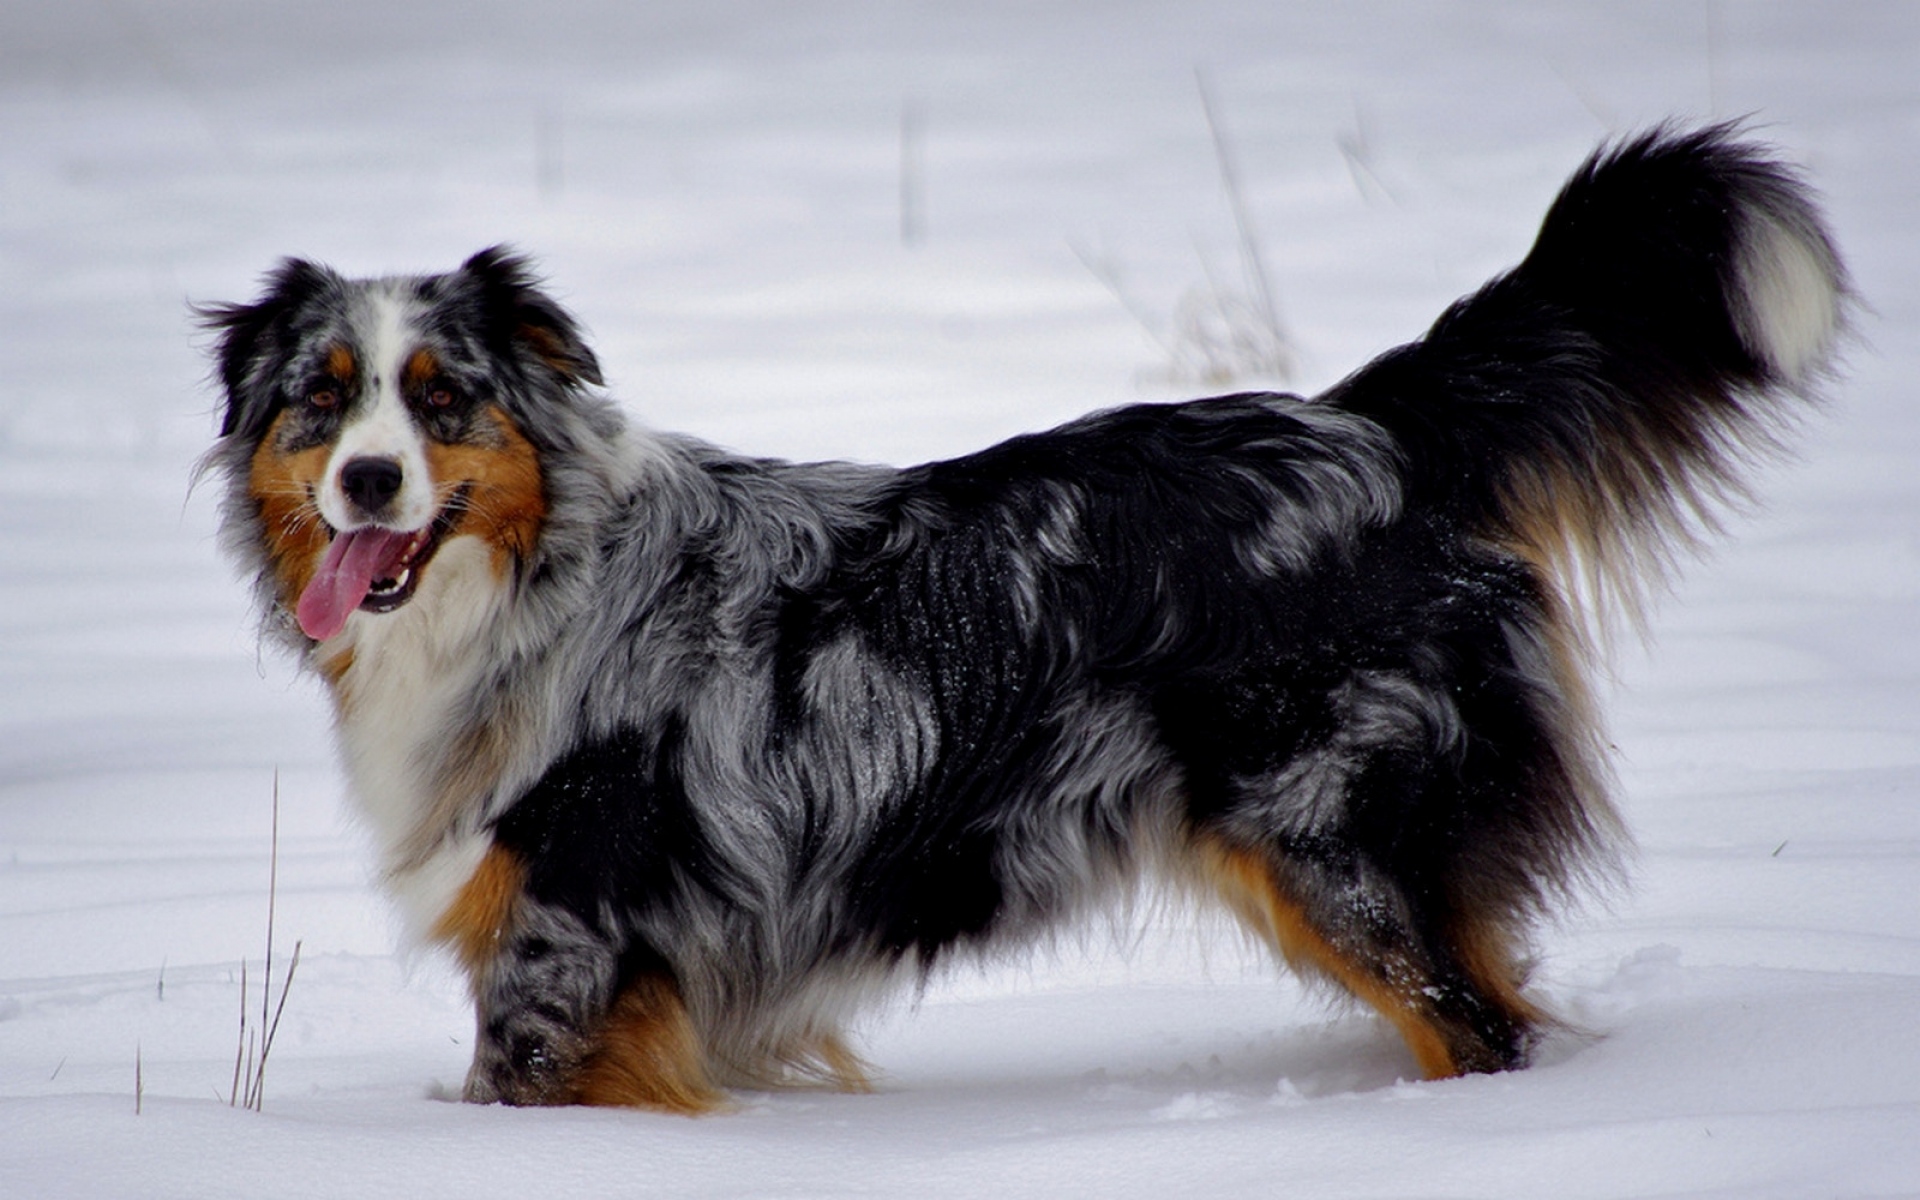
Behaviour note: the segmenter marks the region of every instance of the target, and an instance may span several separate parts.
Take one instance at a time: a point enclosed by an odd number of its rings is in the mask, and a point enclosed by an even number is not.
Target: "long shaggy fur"
[[[962,458],[902,470],[759,460],[631,427],[594,391],[600,372],[576,325],[512,255],[491,249],[447,275],[352,281],[300,260],[282,264],[255,303],[209,308],[228,406],[210,464],[226,478],[225,544],[254,571],[266,626],[331,685],[342,757],[392,888],[422,935],[449,944],[471,977],[480,1031],[467,1097],[516,1103],[625,1103],[701,1112],[729,1085],[864,1078],[840,1030],[864,997],[955,955],[1020,944],[1157,873],[1215,894],[1283,955],[1379,1009],[1433,1076],[1523,1065],[1542,1017],[1520,992],[1528,924],[1609,855],[1616,838],[1578,646],[1595,589],[1631,598],[1695,540],[1826,368],[1846,304],[1845,276],[1809,194],[1792,172],[1727,128],[1656,132],[1603,149],[1571,178],[1522,265],[1451,307],[1421,340],[1391,351],[1316,399],[1258,393],[1112,410]]]

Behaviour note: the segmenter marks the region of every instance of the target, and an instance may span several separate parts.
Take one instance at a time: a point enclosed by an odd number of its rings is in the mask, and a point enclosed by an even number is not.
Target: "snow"
[[[1782,1197],[1920,1195],[1920,532],[1920,422],[1907,397],[1920,363],[1920,7],[1905,3],[1113,3],[1097,5],[621,0],[497,3],[0,0],[0,986],[0,1193],[10,1196],[437,1195]],[[243,589],[215,550],[213,488],[188,486],[213,430],[213,392],[186,302],[245,298],[278,255],[305,254],[357,273],[441,269],[498,240],[532,251],[593,333],[615,391],[640,418],[760,453],[904,462],[955,453],[1111,403],[1204,391],[1168,370],[1177,314],[1245,280],[1200,97],[1204,80],[1233,153],[1300,367],[1290,386],[1311,391],[1424,326],[1451,298],[1518,258],[1557,183],[1597,139],[1662,119],[1749,115],[1819,183],[1869,309],[1830,411],[1807,421],[1797,461],[1762,473],[1766,502],[1655,611],[1650,644],[1623,643],[1609,705],[1623,805],[1640,845],[1626,883],[1542,932],[1537,990],[1569,1022],[1526,1073],[1425,1083],[1387,1030],[1272,969],[1214,918],[1156,909],[1019,962],[954,975],[871,1020],[862,1043],[885,1073],[877,1095],[742,1094],[735,1114],[698,1120],[606,1111],[521,1111],[452,1104],[470,1047],[470,1015],[450,965],[402,946],[344,806],[317,687],[255,641]],[[303,943],[259,1114],[229,1106],[244,957],[258,1004],[275,774],[281,805],[275,979]]]

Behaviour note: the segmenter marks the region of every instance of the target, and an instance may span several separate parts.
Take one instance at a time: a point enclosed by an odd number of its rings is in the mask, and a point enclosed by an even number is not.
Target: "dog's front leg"
[[[478,1042],[463,1094],[469,1102],[523,1105],[618,1105],[692,1114],[723,1107],[726,1097],[712,1081],[705,1052],[672,976],[654,956],[632,953],[564,909],[523,901],[508,936],[475,981]]]
[[[611,939],[564,909],[523,898],[509,932],[473,981],[477,1013],[477,1046],[463,1095],[471,1102],[547,1105],[578,1103],[581,1070],[591,1057],[616,994],[619,953]]]

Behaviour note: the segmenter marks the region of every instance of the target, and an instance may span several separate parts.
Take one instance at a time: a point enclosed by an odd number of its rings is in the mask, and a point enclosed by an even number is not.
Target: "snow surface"
[[[606,0],[406,5],[384,0],[0,0],[0,1196],[1839,1196],[1920,1195],[1920,419],[1908,397],[1920,366],[1920,5],[1909,3],[1098,3]],[[1158,911],[995,970],[962,972],[872,1020],[863,1044],[886,1074],[878,1095],[749,1094],[724,1118],[454,1105],[472,1034],[460,983],[440,958],[403,952],[343,804],[317,687],[257,645],[242,589],[215,551],[212,488],[188,489],[215,403],[186,302],[245,298],[277,255],[303,253],[356,273],[442,269],[496,240],[531,250],[593,331],[616,392],[643,419],[762,453],[904,462],[960,452],[1103,405],[1205,390],[1171,371],[1180,313],[1245,281],[1201,100],[1202,79],[1228,140],[1300,366],[1291,386],[1311,391],[1424,326],[1447,301],[1518,258],[1556,184],[1596,140],[1664,118],[1750,115],[1817,179],[1870,309],[1831,412],[1809,422],[1798,463],[1765,472],[1766,505],[1656,613],[1652,651],[1627,641],[1610,705],[1624,808],[1640,842],[1629,885],[1542,932],[1538,991],[1572,1023],[1529,1072],[1426,1084],[1382,1025],[1301,988],[1211,919]],[[296,938],[305,946],[257,1113],[229,1107],[243,957],[257,993],[266,923],[270,795],[282,795],[276,975]]]

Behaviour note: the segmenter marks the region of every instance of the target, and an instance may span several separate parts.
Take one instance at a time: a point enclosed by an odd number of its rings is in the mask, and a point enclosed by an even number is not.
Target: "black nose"
[[[369,514],[376,513],[387,505],[399,491],[404,480],[400,464],[393,459],[384,457],[360,457],[349,460],[341,469],[340,480],[342,488],[354,505]]]

